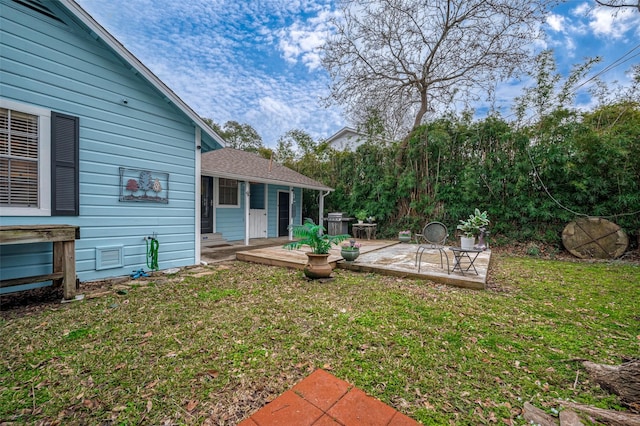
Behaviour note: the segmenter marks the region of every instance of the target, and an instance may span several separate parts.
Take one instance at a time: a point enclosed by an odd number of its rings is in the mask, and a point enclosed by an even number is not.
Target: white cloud
[[[279,46],[283,53],[284,59],[291,63],[296,63],[299,58],[310,70],[315,70],[321,66],[318,50],[324,42],[323,34],[316,31],[311,31],[296,29],[289,29],[280,31],[281,40],[280,38]]]
[[[294,117],[293,110],[288,105],[281,101],[275,99],[270,96],[266,96],[259,100],[259,104],[262,111],[273,116],[276,116],[282,119],[288,120]]]
[[[274,148],[278,138],[287,131],[295,128],[307,131],[316,139],[328,137],[346,124],[339,108],[324,109],[318,103],[319,97],[327,94],[329,78],[320,66],[321,54],[320,47],[331,30],[328,22],[337,13],[333,9],[335,0],[271,0],[249,1],[223,0],[111,0],[107,1],[77,0],[81,5],[199,114],[221,124],[231,119],[252,125],[263,138],[265,145]],[[639,38],[630,36],[640,30],[640,14],[618,13],[615,19],[610,18],[611,14],[584,1],[575,6],[568,3],[554,11],[544,26],[549,34],[549,40],[536,40],[531,46],[532,53],[551,46],[555,49],[564,70],[578,52],[580,56],[602,54],[609,64],[636,43]],[[504,111],[522,88],[522,83],[507,82],[497,89],[496,105]],[[623,66],[614,70],[623,73]],[[628,81],[622,74],[621,81]],[[607,44],[602,41],[615,41]]]
[[[278,138],[287,131],[296,128],[306,131],[316,139],[325,138],[345,124],[339,109],[323,109],[318,102],[319,96],[326,93],[329,78],[320,68],[319,46],[323,41],[329,0],[266,0],[249,2],[229,0],[191,0],[184,2],[169,0],[113,0],[106,2],[79,0],[81,5],[201,116],[210,118],[220,124],[232,119],[253,126],[262,137],[265,145],[274,148]],[[301,70],[288,65],[291,59],[306,65]],[[285,43],[281,47],[282,37],[286,37]],[[287,60],[283,59],[286,50]]]
[[[554,14],[550,14],[547,18],[547,23],[554,31],[559,32],[564,32],[565,18],[565,17],[560,15]]]
[[[589,13],[592,8],[588,3],[582,3],[572,9],[570,13],[575,16],[585,16]]]
[[[279,41],[278,46],[282,52],[284,59],[290,63],[295,63],[299,60],[312,71],[318,69],[321,65],[321,57],[319,50],[324,43],[330,32],[330,25],[329,21],[332,16],[332,12],[324,10],[315,16],[306,20],[297,20],[289,26],[278,31]]]
[[[640,23],[640,16],[634,8],[612,9],[604,7],[598,7],[591,12],[589,16],[590,17],[589,26],[596,36],[603,36],[615,39],[620,39],[625,37],[627,32],[635,28],[637,33]]]

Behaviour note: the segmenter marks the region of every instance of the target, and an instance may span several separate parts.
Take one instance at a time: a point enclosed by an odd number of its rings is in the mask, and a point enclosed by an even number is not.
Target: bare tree
[[[344,0],[341,7],[342,15],[334,20],[335,32],[325,44],[323,64],[332,77],[331,101],[342,104],[354,122],[363,122],[368,111],[377,110],[388,128],[400,128],[406,131],[419,126],[428,112],[450,108],[452,102],[469,100],[473,96],[494,87],[496,81],[510,77],[530,60],[533,53],[532,43],[540,36],[542,20],[552,0]]]
[[[621,0],[614,0],[606,1],[596,0],[596,3],[601,6],[616,8],[628,8],[626,7],[636,8],[640,13],[640,0],[637,0],[635,3],[629,0],[625,1]]]

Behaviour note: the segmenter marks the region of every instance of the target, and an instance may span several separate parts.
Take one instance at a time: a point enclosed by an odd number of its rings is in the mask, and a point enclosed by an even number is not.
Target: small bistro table
[[[354,237],[361,238],[364,234],[368,240],[376,238],[376,233],[377,223],[355,223],[351,226],[354,233]]]
[[[465,249],[454,247],[450,248],[454,256],[454,264],[451,272],[459,271],[463,276],[467,272],[472,268],[476,275],[478,275],[478,273],[474,263],[478,256],[484,250],[476,249]]]
[[[76,290],[75,240],[80,238],[80,227],[71,225],[19,225],[15,226],[0,226],[0,245],[24,244],[49,242],[53,243],[53,273],[28,277],[0,280],[0,288],[52,280],[55,286],[63,285],[64,300],[74,299]]]

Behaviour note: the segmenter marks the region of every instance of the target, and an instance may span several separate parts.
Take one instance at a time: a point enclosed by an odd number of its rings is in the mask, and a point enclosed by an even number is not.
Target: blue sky
[[[305,129],[315,140],[328,137],[344,126],[349,125],[338,107],[325,108],[319,101],[327,93],[330,82],[327,74],[321,66],[318,48],[329,32],[328,20],[334,13],[334,0],[185,0],[78,0],[79,4],[198,113],[221,124],[229,120],[251,124],[262,137],[265,145],[273,148],[281,135],[292,129]],[[625,72],[634,64],[640,63],[640,12],[631,8],[620,11],[614,17],[612,9],[594,7],[594,0],[580,1],[573,0],[564,3],[555,9],[545,24],[547,39],[539,41],[535,48],[554,48],[561,72],[575,63],[583,62],[584,58],[599,55],[604,60],[593,69],[593,74],[612,64],[630,50],[631,59],[600,76],[605,81],[629,82]],[[498,104],[507,116],[511,102],[527,81],[515,80],[502,85],[498,91]]]

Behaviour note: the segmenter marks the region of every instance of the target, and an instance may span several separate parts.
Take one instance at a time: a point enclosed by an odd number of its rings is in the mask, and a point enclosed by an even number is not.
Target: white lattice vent
[[[120,268],[124,266],[123,255],[123,246],[109,246],[107,247],[96,247],[96,270],[111,269],[116,268]]]

